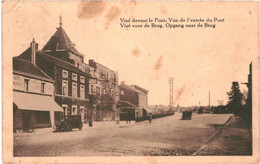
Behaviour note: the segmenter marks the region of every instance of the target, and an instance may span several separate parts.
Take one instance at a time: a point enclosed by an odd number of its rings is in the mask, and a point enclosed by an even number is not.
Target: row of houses
[[[124,119],[125,116],[129,117],[131,114],[131,120],[143,116],[143,111],[148,105],[148,91],[136,85],[126,85],[123,81],[121,85],[118,84],[118,73],[93,60],[89,60],[87,64],[84,61],[84,55],[80,53],[67,35],[60,21],[60,25],[50,39],[40,51],[37,43],[33,40],[28,49],[18,56],[13,58],[13,120],[14,130],[19,129],[25,130],[31,128],[37,128],[54,126],[56,121],[61,119],[66,116],[73,115],[81,115],[82,122],[86,122],[90,120],[97,121],[121,119]]]

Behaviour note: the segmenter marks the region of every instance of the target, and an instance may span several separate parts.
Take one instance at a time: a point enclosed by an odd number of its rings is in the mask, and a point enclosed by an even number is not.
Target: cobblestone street
[[[14,156],[120,156],[125,155],[129,156],[140,155],[190,155],[200,148],[205,142],[209,140],[212,136],[228,119],[232,115],[228,114],[206,114],[200,115],[194,113],[191,120],[181,120],[181,113],[175,113],[175,115],[153,120],[151,125],[147,121],[136,123],[127,124],[123,121],[118,124],[114,122],[94,122],[93,127],[88,127],[88,124],[84,124],[83,130],[79,131],[75,129],[71,132],[63,132],[55,133],[51,132],[51,129],[40,129],[33,133],[18,133],[14,134]]]

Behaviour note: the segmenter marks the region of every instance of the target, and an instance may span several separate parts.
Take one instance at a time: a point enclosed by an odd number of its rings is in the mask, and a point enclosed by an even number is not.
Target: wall
[[[48,82],[41,80],[36,79],[16,74],[13,74],[13,88],[14,90],[25,91],[25,81],[23,80],[27,79],[29,80],[28,91],[29,92],[44,94],[51,95],[53,94],[53,83]],[[44,83],[44,93],[41,93],[41,83]]]
[[[125,85],[120,85],[120,101],[127,101],[137,106],[139,105],[138,94],[139,93],[137,93],[133,90],[130,88],[129,88]],[[121,90],[124,90],[124,95],[121,94]]]

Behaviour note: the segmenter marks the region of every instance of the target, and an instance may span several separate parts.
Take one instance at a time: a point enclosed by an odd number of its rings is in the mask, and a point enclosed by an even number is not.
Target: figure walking
[[[149,117],[149,122],[151,125],[152,119],[152,114],[150,112]]]

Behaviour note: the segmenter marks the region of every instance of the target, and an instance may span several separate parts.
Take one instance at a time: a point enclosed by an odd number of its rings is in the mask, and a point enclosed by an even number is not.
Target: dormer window
[[[68,71],[64,70],[62,70],[62,77],[64,78],[68,78]]]
[[[73,73],[72,74],[72,80],[77,81],[77,74]]]
[[[90,68],[89,72],[90,70],[90,75],[93,76],[94,76],[94,70]]]

